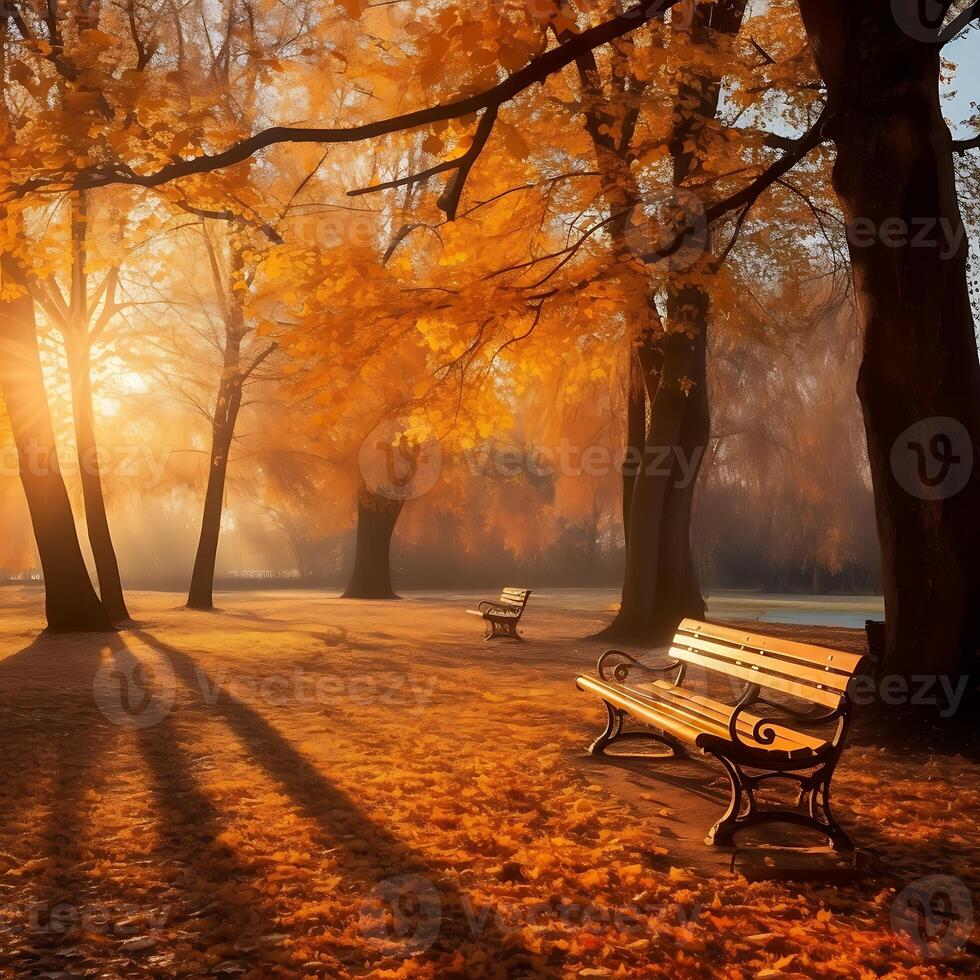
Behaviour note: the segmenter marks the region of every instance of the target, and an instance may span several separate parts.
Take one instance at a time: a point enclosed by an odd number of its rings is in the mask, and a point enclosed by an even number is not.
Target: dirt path
[[[600,649],[583,639],[604,621],[602,611],[576,613],[555,596],[528,612],[525,644],[486,644],[464,598],[413,598],[397,603],[352,602],[302,592],[223,595],[215,615],[184,612],[176,595],[136,593],[130,604],[139,625],[111,636],[41,638],[36,591],[0,592],[0,966],[9,976],[652,976],[930,976],[978,972],[977,948],[961,932],[931,947],[895,931],[909,885],[927,897],[937,875],[952,876],[975,895],[980,855],[976,839],[980,767],[962,760],[899,758],[866,747],[849,751],[838,781],[837,812],[881,869],[841,887],[746,881],[700,843],[725,798],[718,772],[698,763],[676,763],[657,779],[633,765],[593,760],[583,750],[601,727],[599,706],[573,688],[574,673],[593,664]],[[861,642],[860,633],[824,630],[818,642],[846,646]]]

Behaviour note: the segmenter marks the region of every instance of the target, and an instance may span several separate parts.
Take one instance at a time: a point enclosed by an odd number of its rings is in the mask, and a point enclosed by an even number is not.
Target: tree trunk
[[[670,638],[682,618],[704,619],[706,609],[691,543],[692,512],[698,477],[710,439],[710,413],[706,369],[710,300],[706,293],[695,287],[686,287],[670,300],[671,318],[692,325],[687,337],[694,347],[691,356],[692,369],[688,377],[692,384],[686,397],[677,444],[671,462],[671,477],[667,488],[662,519],[663,529],[656,573],[657,589],[651,612],[650,633],[658,642]]]
[[[362,599],[398,599],[392,588],[390,566],[390,549],[392,537],[398,518],[404,506],[404,501],[391,499],[377,495],[364,486],[359,493],[354,569],[343,598]]]
[[[691,520],[696,481],[711,434],[706,365],[710,296],[697,286],[684,283],[669,291],[667,327],[656,334],[648,329],[638,340],[652,419],[641,469],[631,487],[625,487],[628,476],[624,471],[624,524],[627,529],[627,554],[622,603],[614,622],[598,635],[605,639],[629,639],[656,644],[668,640],[684,617],[703,618],[706,611],[691,547]],[[700,165],[699,141],[708,122],[717,116],[720,94],[720,78],[691,74],[680,81],[671,144],[674,185],[681,188]],[[740,31],[746,5],[745,0],[721,0],[716,4],[699,6],[692,11],[691,32],[694,43],[704,43],[706,29],[733,36]],[[602,139],[594,118],[591,129],[600,162],[611,160],[609,141]],[[617,184],[628,196],[636,194],[635,182],[621,174]],[[648,294],[649,322],[660,324],[654,297]],[[635,416],[632,384],[629,417]],[[619,231],[614,222],[611,233]]]
[[[216,558],[219,542],[224,494],[229,456],[242,397],[242,390],[236,365],[233,373],[227,369],[219,389],[218,402],[212,427],[212,446],[200,537],[186,607],[197,610],[208,611],[213,610],[213,588]],[[231,359],[226,348],[226,366]],[[232,360],[237,366],[237,349]]]
[[[653,407],[640,467],[632,492],[622,603],[613,623],[599,635],[605,638],[630,639],[645,642],[658,642],[674,630],[680,617],[703,615],[704,608],[693,567],[690,540],[690,502],[693,486],[685,486],[677,450],[684,441],[697,439],[708,400],[695,406],[693,389],[687,395],[684,382],[703,373],[703,330],[691,338],[685,330],[666,335],[655,347],[663,359],[661,365],[650,348],[640,354],[644,378]]]
[[[634,487],[644,446],[647,423],[647,401],[642,370],[640,366],[636,350],[631,345],[629,357],[629,385],[627,407],[627,449],[622,471],[623,485],[622,512],[624,543],[628,546],[630,531],[630,517]]]
[[[84,502],[87,531],[96,567],[102,606],[115,623],[130,619],[125,602],[118,565],[107,518],[96,440],[91,388],[89,349],[85,340],[66,337],[66,352],[71,385],[75,438]]]
[[[886,624],[885,663],[889,673],[971,674],[976,672],[980,629],[980,478],[974,466],[980,451],[980,369],[968,284],[968,245],[958,204],[951,141],[940,103],[940,48],[904,32],[897,21],[922,7],[915,1],[800,0],[804,21],[827,85],[833,116],[829,132],[839,150],[833,181],[850,226],[850,249],[865,344],[857,386],[866,428],[883,565]]]
[[[113,627],[93,587],[80,548],[68,494],[60,470],[38,348],[33,300],[25,291],[20,297],[0,301],[0,379],[18,452],[20,475],[30,513],[44,578],[48,629],[53,632],[104,631]],[[5,254],[2,259],[3,283],[23,289],[23,276],[14,259]]]

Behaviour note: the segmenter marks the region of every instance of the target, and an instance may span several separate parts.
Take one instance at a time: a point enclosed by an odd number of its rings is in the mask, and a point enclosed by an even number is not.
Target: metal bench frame
[[[853,851],[853,844],[830,810],[830,787],[851,723],[852,705],[845,686],[871,658],[755,635],[685,619],[671,646],[672,660],[662,667],[652,667],[621,651],[607,651],[598,662],[598,679],[580,675],[576,686],[601,697],[607,710],[607,729],[589,748],[593,754],[603,755],[607,747],[620,740],[650,739],[671,751],[654,755],[634,753],[631,757],[652,760],[687,756],[688,744],[719,760],[729,777],[731,793],[728,809],[707,834],[706,844],[733,847],[735,834],[745,828],[780,822],[806,827],[824,834],[838,851]],[[682,686],[692,660],[707,671],[744,680],[744,688],[734,705],[705,698]],[[795,806],[761,806],[756,799],[756,789],[773,779],[797,782],[799,791]],[[795,666],[809,677],[794,685],[794,663],[779,647],[813,658],[824,653],[829,664],[839,661],[841,666],[820,665],[800,659]],[[712,667],[697,645],[702,638],[727,651],[720,670]],[[832,736],[824,740],[787,725],[837,725]],[[771,698],[762,692],[772,687],[810,704],[804,710]],[[819,747],[787,750],[768,747],[786,743],[789,735]],[[627,684],[634,672],[658,682],[641,690]],[[824,669],[832,683],[824,686],[813,680],[816,670]],[[755,660],[763,660],[764,667],[738,661],[739,649]],[[765,717],[747,714],[755,704],[769,709]],[[631,718],[647,727],[636,730],[626,728]],[[731,712],[726,726],[719,709]],[[720,728],[727,727],[727,735],[717,733]],[[672,691],[685,700],[670,698]],[[655,689],[665,692],[659,700]],[[671,682],[664,680],[677,671]]]
[[[467,610],[470,614],[481,616],[486,623],[485,642],[502,636],[524,642],[517,629],[522,618],[532,591],[528,589],[504,587],[498,600],[485,600],[480,602],[477,610]]]

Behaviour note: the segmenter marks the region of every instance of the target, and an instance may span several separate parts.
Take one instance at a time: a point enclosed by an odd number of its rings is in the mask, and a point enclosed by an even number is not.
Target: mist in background
[[[712,343],[710,389],[714,425],[697,491],[693,531],[696,557],[705,589],[746,589],[774,592],[872,594],[879,588],[880,572],[862,422],[854,388],[860,353],[851,307],[845,303],[814,321],[787,327],[767,320],[770,335],[752,339],[723,333]],[[615,586],[621,583],[623,556],[620,463],[626,428],[618,389],[597,388],[585,402],[592,412],[545,440],[530,437],[537,414],[532,404],[513,432],[496,433],[464,458],[444,458],[436,486],[405,507],[391,550],[395,588],[492,588],[507,580],[535,586]],[[285,585],[342,588],[351,571],[359,473],[356,460],[324,458],[308,443],[304,427],[269,418],[261,398],[246,414],[233,456],[216,571],[217,587]],[[108,506],[124,584],[130,588],[186,589],[199,531],[210,434],[206,420],[166,389],[110,363],[99,382]],[[12,580],[32,575],[37,565],[13,451],[7,444],[0,486],[3,502],[3,576]],[[64,435],[62,462],[77,514],[83,512],[67,416],[57,426]],[[56,394],[62,381],[54,363],[47,381]],[[540,466],[541,450],[549,453],[550,467]]]

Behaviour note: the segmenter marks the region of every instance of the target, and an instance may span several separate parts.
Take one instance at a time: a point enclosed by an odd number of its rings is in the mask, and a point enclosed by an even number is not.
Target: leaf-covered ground
[[[480,622],[464,614],[466,600],[411,599],[398,603],[357,603],[301,593],[223,595],[214,615],[182,611],[175,595],[137,594],[130,603],[139,625],[109,637],[39,637],[38,593],[7,590],[0,598],[0,971],[15,977],[279,976],[466,977],[495,976],[844,977],[978,975],[977,929],[970,930],[980,872],[980,765],[957,757],[932,760],[861,747],[848,751],[837,781],[836,811],[868,852],[870,872],[846,885],[754,882],[678,857],[671,828],[697,819],[681,791],[653,780],[607,783],[581,751],[600,727],[598,706],[573,689],[574,673],[594,663],[598,648],[580,639],[600,622],[597,614],[562,611],[560,596],[531,608],[525,645],[483,645]],[[673,805],[650,809],[644,787]]]

